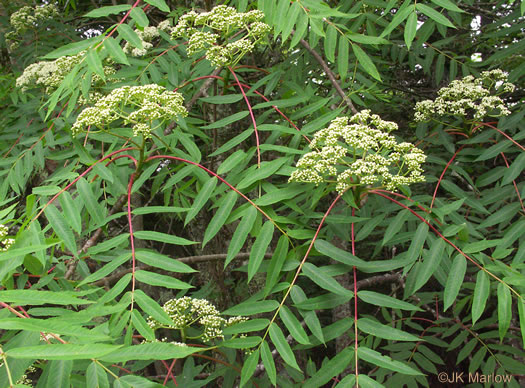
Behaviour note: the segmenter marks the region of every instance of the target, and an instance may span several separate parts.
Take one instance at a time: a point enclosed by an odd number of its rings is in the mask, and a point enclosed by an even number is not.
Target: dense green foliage
[[[61,0],[57,3],[1,0],[0,17],[0,105],[0,387],[273,387],[434,387],[448,379],[458,386],[524,386],[525,376],[525,181],[524,59],[525,1],[440,0],[406,1],[237,0],[213,1],[139,0],[125,4],[103,1]]]

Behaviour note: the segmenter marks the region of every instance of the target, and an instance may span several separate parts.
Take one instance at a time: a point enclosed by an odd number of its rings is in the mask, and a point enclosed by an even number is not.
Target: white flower
[[[15,243],[15,239],[11,238],[8,238],[8,227],[4,225],[0,224],[0,252],[5,251],[6,251]]]
[[[127,124],[132,123],[135,136],[142,135],[147,139],[151,134],[151,125],[154,120],[166,121],[179,116],[186,116],[187,112],[183,104],[183,98],[181,94],[169,91],[160,85],[150,84],[141,86],[125,86],[113,90],[109,95],[99,98],[93,107],[89,107],[83,110],[72,127],[73,134],[77,134],[87,126],[93,126],[103,129],[114,121],[121,119]],[[133,109],[131,113],[126,107]]]
[[[215,6],[211,11],[198,14],[192,11],[180,17],[178,23],[172,30],[172,38],[188,37],[187,54],[192,55],[206,49],[206,57],[213,65],[218,66],[232,65],[236,63],[247,53],[251,52],[259,41],[270,32],[271,28],[266,24],[261,22],[265,15],[260,11],[256,10],[245,13],[238,13],[234,8],[223,5]],[[244,30],[247,34],[232,42],[226,42],[237,30]],[[216,42],[224,42],[223,44]]]
[[[173,325],[166,326],[161,324],[151,317],[148,318],[148,325],[154,329],[160,328],[183,329],[190,327],[200,328],[202,332],[200,336],[204,342],[208,342],[214,339],[224,339],[223,328],[230,326],[236,323],[247,321],[249,318],[241,317],[233,317],[226,320],[220,316],[220,313],[215,306],[207,300],[188,297],[184,297],[170,300],[164,304],[163,309],[170,317],[173,322]],[[167,338],[161,341],[167,342]]]
[[[363,110],[350,118],[346,117],[339,117],[333,120],[328,127],[316,132],[310,146],[314,150],[303,155],[296,164],[297,169],[293,171],[289,180],[314,183],[329,182],[336,178],[336,189],[340,194],[353,185],[370,185],[379,182],[390,190],[394,190],[403,185],[424,181],[421,166],[426,157],[423,152],[410,143],[406,142],[398,143],[394,137],[388,133],[398,128],[396,123],[382,120],[379,116],[371,114],[370,110]]]
[[[509,115],[510,111],[505,104],[499,95],[505,93],[514,91],[515,86],[511,83],[507,83],[507,74],[497,68],[496,70],[482,72],[480,78],[475,78],[472,76],[465,77],[461,80],[454,80],[447,87],[443,88],[438,91],[438,97],[434,100],[427,100],[416,103],[415,121],[425,121],[437,116],[457,116],[476,121],[481,121],[487,116],[497,117]]]

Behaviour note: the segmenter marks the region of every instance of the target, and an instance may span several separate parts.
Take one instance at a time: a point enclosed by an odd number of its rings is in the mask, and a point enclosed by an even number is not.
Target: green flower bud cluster
[[[187,116],[187,112],[183,104],[183,98],[181,94],[169,91],[160,85],[150,84],[141,86],[125,86],[112,90],[110,94],[99,99],[93,107],[86,108],[81,112],[72,128],[73,135],[79,134],[86,126],[93,126],[99,129],[105,129],[116,120],[122,120],[125,125],[132,123],[134,136],[143,135],[146,139],[151,136],[153,121],[158,120],[162,122],[173,119],[177,116]]]
[[[87,51],[82,51],[74,56],[64,56],[52,61],[43,61],[32,64],[26,68],[21,76],[17,78],[16,85],[24,91],[32,88],[39,87],[45,88],[46,93],[58,88],[66,76],[70,73],[72,69],[82,61]],[[106,77],[111,76],[117,72],[111,60],[106,59],[103,68],[104,73]],[[103,82],[101,78],[98,74],[92,74],[92,86],[99,85]]]
[[[33,7],[27,6],[22,7],[18,11],[13,13],[10,18],[10,24],[13,29],[13,31],[8,32],[5,36],[10,49],[12,50],[17,48],[22,35],[30,29],[34,29],[44,23],[45,21],[53,19],[59,15],[56,5],[52,4],[45,4],[47,5]]]
[[[160,323],[152,317],[148,317],[148,325],[154,330],[159,328],[178,329],[185,329],[190,327],[199,328],[203,333],[199,336],[204,342],[208,342],[214,339],[224,339],[223,328],[248,320],[248,318],[238,316],[230,318],[227,320],[221,317],[219,312],[215,306],[205,299],[199,299],[188,297],[181,297],[183,298],[171,299],[164,304],[163,309],[170,317],[173,322],[173,324],[167,326]]]
[[[167,31],[171,28],[169,20],[164,20],[163,22],[159,23],[157,27],[145,27],[142,29],[136,29],[134,30],[140,39],[142,43],[143,48],[136,48],[131,45],[127,41],[123,49],[125,53],[129,54],[135,57],[138,57],[146,55],[148,51],[153,47],[152,43],[154,39],[159,37],[160,35],[159,31]]]
[[[371,114],[370,110],[363,110],[350,118],[346,117],[335,118],[328,127],[317,132],[309,147],[314,150],[307,153],[300,158],[296,165],[297,169],[292,172],[289,181],[308,182],[318,184],[322,182],[335,182],[337,192],[342,193],[352,186],[378,184],[393,191],[401,186],[424,181],[421,165],[426,157],[423,152],[412,144],[406,142],[398,143],[395,137],[388,133],[398,128],[396,123],[382,120],[378,115]]]
[[[5,251],[6,251],[14,244],[15,240],[15,239],[9,237],[8,234],[8,227],[4,225],[0,224],[0,252]]]
[[[510,115],[510,111],[504,102],[499,96],[504,93],[513,92],[515,88],[514,84],[508,82],[507,74],[498,69],[495,70],[482,72],[480,78],[476,78],[470,75],[460,80],[454,80],[448,86],[443,88],[438,91],[438,97],[434,100],[427,100],[416,103],[414,121],[426,121],[435,117],[452,116],[461,117],[467,120],[480,121],[487,116],[494,117]]]
[[[206,57],[213,65],[218,66],[235,65],[247,53],[252,52],[255,47],[271,30],[270,26],[262,22],[264,15],[260,10],[254,10],[244,13],[237,12],[234,8],[220,5],[208,12],[197,14],[194,10],[180,17],[178,23],[172,30],[172,38],[188,37],[187,54],[191,55],[206,50]],[[228,39],[234,35],[236,40],[228,42]],[[236,34],[241,30],[245,31],[244,35]]]

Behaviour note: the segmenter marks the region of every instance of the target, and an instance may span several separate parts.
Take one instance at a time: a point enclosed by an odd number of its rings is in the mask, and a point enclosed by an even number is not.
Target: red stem
[[[437,193],[438,189],[443,178],[447,170],[458,154],[465,146],[466,145],[462,145],[454,154],[447,164],[446,165],[440,177],[439,178],[434,191],[430,207],[430,209],[432,209]]]
[[[119,25],[123,24],[123,23],[128,17],[133,9],[137,7],[141,0],[136,0],[134,4],[132,6],[120,21],[116,27],[107,35],[105,37],[95,48],[95,50],[102,45],[104,40],[112,36],[113,34],[117,29]]]
[[[174,89],[174,92],[192,82],[204,79],[212,78],[224,81],[224,78],[219,76],[210,75],[208,76],[204,76],[193,79],[185,83],[179,87]],[[300,132],[300,129],[281,111],[274,105],[271,107],[278,113],[293,126],[296,130]],[[259,96],[267,102],[271,102],[268,98],[255,89],[253,91]],[[311,142],[309,138],[306,135],[302,134],[303,138],[309,143]],[[243,83],[239,83],[244,87],[249,88],[251,91],[251,86],[247,85]],[[237,84],[234,85],[238,86]]]
[[[136,150],[135,146],[122,149],[113,152],[101,159],[97,160],[94,164],[89,167],[81,174],[68,185],[57,193],[55,196],[53,196],[33,219],[32,221],[36,220],[42,214],[46,207],[56,200],[63,192],[67,190],[77,182],[81,178],[91,171],[95,165],[111,157],[116,154],[127,151],[132,150]],[[133,160],[136,167],[137,161],[132,157],[128,155],[126,156]]]
[[[516,142],[514,139],[501,130],[494,126],[489,123],[479,123],[481,124],[477,127],[482,126],[486,126],[494,130],[495,130],[501,134],[517,146],[523,151],[525,151],[525,147]]]
[[[146,163],[151,160],[158,159],[170,159],[183,162],[189,164],[196,166],[207,172],[209,174],[215,177],[225,184],[243,198],[258,210],[263,215],[270,220],[273,220],[265,212],[250,199],[223,178],[214,172],[203,166],[195,162],[185,159],[179,157],[164,155],[156,155],[150,157],[146,159],[144,163]]]
[[[128,197],[127,212],[129,228],[130,238],[132,257],[132,287],[131,294],[132,296],[131,309],[133,309],[133,297],[135,289],[135,266],[136,268],[135,251],[133,233],[133,229],[131,213],[131,192],[134,179],[135,173],[132,173],[129,180],[128,187]]]
[[[515,180],[512,181],[517,195],[521,205],[523,211],[525,214],[525,208],[521,197],[517,186]],[[509,164],[503,152],[500,153],[505,163],[507,168],[511,168],[509,166]]]
[[[388,196],[377,190],[373,190],[368,193],[373,193],[381,196],[387,199],[408,210],[423,222],[428,225],[431,230],[439,237],[451,246],[463,256],[481,270],[485,272],[499,282],[503,284],[509,286],[499,278],[484,268],[473,259],[462,251],[462,250],[444,236],[432,225],[420,215],[406,205]],[[509,287],[509,289],[521,298],[516,292],[516,291]]]
[[[164,386],[166,385],[169,378],[170,376],[173,382],[174,382],[175,386],[178,386],[177,382],[172,373],[172,369],[174,366],[176,362],[176,358],[175,360],[174,358],[170,366],[168,366],[166,362],[163,360],[161,360],[161,361],[166,368],[167,369],[167,373],[165,379],[163,383],[163,387]]]
[[[237,76],[231,67],[228,67],[228,68],[232,74],[236,81],[238,85],[246,103],[248,107],[250,115],[254,128],[254,130],[256,138],[257,156],[257,165],[260,169],[261,162],[260,151],[260,143],[258,131],[256,122],[251,105],[244,91],[244,89],[239,80]]]

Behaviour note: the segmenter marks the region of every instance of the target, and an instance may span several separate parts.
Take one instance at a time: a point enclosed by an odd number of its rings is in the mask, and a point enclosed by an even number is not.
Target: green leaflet
[[[297,363],[294,355],[290,346],[286,340],[282,331],[276,323],[273,323],[269,329],[269,333],[270,337],[278,352],[286,363],[290,366],[300,371],[301,370]]]
[[[88,344],[49,344],[37,346],[19,347],[6,352],[7,356],[14,358],[25,359],[29,358],[31,359],[60,360],[75,360],[82,359],[99,358],[116,350],[121,348],[121,345],[99,344],[92,343]]]
[[[422,375],[422,373],[416,370],[402,362],[394,360],[389,357],[382,354],[376,351],[366,347],[360,346],[358,349],[358,353],[359,359],[372,363],[374,365],[404,374],[409,375]]]
[[[132,45],[137,48],[142,49],[143,49],[142,41],[134,30],[128,25],[124,23],[125,24],[119,24],[117,28],[118,31],[120,36],[121,36]]]
[[[248,265],[248,281],[250,281],[257,272],[261,264],[265,254],[272,239],[274,230],[274,224],[270,221],[266,221],[262,228],[253,245],[251,250]]]
[[[215,189],[217,184],[217,177],[211,177],[202,187],[198,192],[192,207],[186,216],[185,221],[185,225],[193,219],[199,212],[209,199],[211,195]]]
[[[77,249],[76,245],[75,238],[71,229],[66,223],[65,218],[61,215],[59,211],[54,205],[50,204],[45,210],[44,212],[46,216],[57,235],[64,243],[67,249],[77,258]]]
[[[122,347],[117,351],[105,355],[100,359],[103,361],[115,363],[116,362],[126,362],[130,360],[162,360],[178,358],[184,358],[196,352],[202,351],[201,349],[193,347],[177,345],[161,342],[155,342],[153,343],[146,343],[132,346]]]
[[[238,195],[235,191],[231,190],[224,196],[222,201],[214,216],[212,218],[205,231],[202,244],[203,247],[217,234],[228,218],[238,198]]]
[[[309,379],[303,384],[303,387],[310,388],[314,388],[319,387],[327,383],[335,376],[339,375],[348,365],[354,361],[354,350],[348,347],[347,347],[330,360],[323,364],[321,368]]]
[[[358,321],[358,329],[362,331],[372,335],[376,337],[383,338],[388,340],[401,341],[421,341],[421,338],[406,332],[387,325],[384,325],[374,320],[367,318],[360,318]]]
[[[415,311],[422,311],[422,309],[407,302],[402,301],[395,298],[372,291],[364,290],[358,292],[359,299],[371,304],[383,307],[400,309],[404,310]]]
[[[261,347],[261,358],[266,369],[266,371],[270,380],[273,385],[276,385],[276,369],[274,360],[268,344],[266,341],[263,341]]]
[[[279,311],[279,315],[284,324],[290,333],[296,341],[302,344],[309,344],[308,336],[301,325],[299,321],[287,306],[283,305]]]
[[[162,242],[170,244],[179,245],[189,245],[196,244],[196,242],[180,237],[164,233],[153,231],[138,231],[133,234],[135,238],[146,240],[150,240]]]
[[[257,209],[251,205],[241,220],[234,233],[231,241],[228,247],[228,251],[226,259],[224,265],[224,269],[240,251],[245,242],[248,235],[254,224],[257,214]]]
[[[120,45],[116,41],[113,37],[107,37],[104,41],[104,46],[112,58],[119,63],[126,65],[130,65],[126,55]]]
[[[465,257],[460,254],[457,254],[453,261],[452,266],[449,273],[447,278],[447,282],[445,286],[444,295],[444,304],[443,308],[445,312],[453,303],[454,303],[463,283],[465,272],[466,274],[467,263]]]
[[[490,289],[490,281],[488,277],[484,271],[479,270],[477,274],[476,281],[476,285],[474,291],[472,306],[472,322],[473,324],[479,319],[483,312],[485,308],[486,302],[488,298]]]
[[[107,16],[113,14],[117,14],[130,9],[131,5],[126,4],[124,5],[105,6],[103,7],[97,8],[85,14],[84,17],[96,18],[101,17]]]
[[[255,371],[257,365],[259,361],[259,354],[260,350],[256,349],[253,353],[249,355],[247,359],[245,361],[241,371],[241,378],[240,387],[242,387],[246,384],[247,384],[249,380],[252,376]]]

